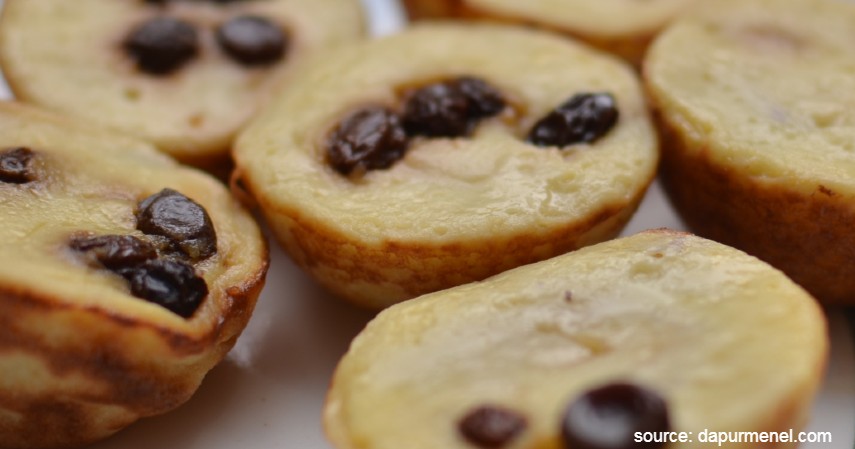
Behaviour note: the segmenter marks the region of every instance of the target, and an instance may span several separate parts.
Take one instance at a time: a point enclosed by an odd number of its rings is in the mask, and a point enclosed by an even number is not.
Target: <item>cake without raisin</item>
[[[744,250],[779,268],[825,303],[855,304],[855,235],[850,228],[855,216],[855,115],[851,107],[855,100],[855,81],[852,63],[855,58],[855,6],[841,2],[798,0],[715,1],[696,14],[678,21],[655,42],[644,69],[650,95],[657,110],[665,140],[662,173],[671,201],[695,232]]]
[[[784,432],[804,427],[825,366],[828,347],[824,315],[813,299],[782,273],[740,251],[687,234],[659,230],[604,243],[498,275],[487,280],[428,295],[389,308],[378,315],[355,340],[335,371],[323,419],[328,436],[337,449],[451,449],[506,448],[510,449],[707,447],[697,436],[704,430]],[[691,432],[691,442],[663,445],[661,433],[652,434],[660,443],[639,444],[635,432],[669,432]],[[754,442],[728,444],[737,448],[757,447]],[[771,442],[766,448],[792,447],[786,443]]]
[[[365,31],[358,0],[277,0],[228,2],[209,0],[6,0],[0,24],[0,62],[16,98],[147,139],[163,151],[186,163],[217,170],[226,160],[235,134],[279,85],[283,77],[318,49],[359,39]]]
[[[498,25],[422,24],[394,36],[326,53],[290,80],[293,88],[282,92],[239,138],[235,149],[236,176],[258,202],[278,239],[298,264],[334,293],[363,305],[378,308],[425,293],[484,278],[510,268],[572,250],[616,235],[634,212],[654,174],[658,158],[657,141],[636,76],[628,66],[587,47],[547,33]]]
[[[638,66],[641,62],[648,45],[658,32],[677,16],[698,2],[697,0],[539,0],[403,0],[409,15],[412,19],[453,18],[468,20],[483,20],[507,22],[549,29],[578,38],[594,46],[615,54]]]
[[[196,170],[184,168],[145,143],[18,104],[0,102],[0,373],[0,448],[32,448],[79,447],[108,436],[140,418],[167,412],[189,399],[207,373],[231,348],[250,317],[267,269],[267,247],[256,224],[218,181]]]

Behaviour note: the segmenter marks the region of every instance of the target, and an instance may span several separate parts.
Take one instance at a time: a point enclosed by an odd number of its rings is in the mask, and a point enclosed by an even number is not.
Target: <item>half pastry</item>
[[[398,35],[324,54],[290,80],[292,88],[279,95],[239,138],[235,152],[238,179],[256,199],[281,243],[299,265],[336,294],[370,307],[382,307],[429,292],[480,279],[510,268],[552,256],[615,236],[634,212],[653,176],[658,158],[657,142],[637,78],[628,66],[586,47],[546,33],[493,25],[434,24],[417,26]]]
[[[185,402],[196,390],[205,374],[225,355],[247,323],[264,280],[267,264],[266,245],[255,222],[217,181],[207,175],[180,166],[149,145],[21,105],[1,103],[0,112],[0,308],[0,448],[45,448],[81,446],[108,436],[141,417],[163,413]]]
[[[372,321],[354,342],[335,373],[324,414],[328,437],[337,449],[472,449],[487,448],[534,449],[710,447],[709,432],[796,432],[804,426],[825,367],[828,347],[824,316],[815,301],[782,273],[737,250],[691,235],[659,230],[593,246],[475,283],[432,294],[389,308]],[[791,447],[784,434],[763,447]],[[757,447],[748,442],[725,445],[736,448]]]

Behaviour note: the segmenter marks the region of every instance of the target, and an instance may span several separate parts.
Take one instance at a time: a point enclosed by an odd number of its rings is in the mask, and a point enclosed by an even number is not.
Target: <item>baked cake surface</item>
[[[572,447],[635,447],[632,430],[691,432],[691,441],[664,447],[707,447],[699,438],[700,431],[798,431],[805,423],[826,362],[827,340],[823,314],[812,298],[780,272],[735,249],[683,233],[658,230],[592,246],[539,263],[521,267],[486,280],[417,298],[382,311],[353,342],[333,377],[324,416],[328,438],[338,449],[411,449],[491,447],[553,449]],[[754,443],[735,444],[731,447],[754,447]],[[770,444],[766,447],[790,447],[786,444]]]
[[[209,168],[225,161],[235,134],[277,88],[287,73],[318,49],[360,39],[365,29],[358,0],[277,0],[232,2],[183,0],[7,0],[0,23],[0,62],[16,98],[144,138],[181,161]]]

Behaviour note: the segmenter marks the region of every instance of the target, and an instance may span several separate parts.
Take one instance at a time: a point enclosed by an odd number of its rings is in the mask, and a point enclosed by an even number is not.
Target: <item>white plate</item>
[[[146,449],[164,447],[187,449],[331,449],[322,434],[320,418],[326,388],[337,361],[345,352],[350,341],[373,315],[344,303],[329,295],[299,271],[275,245],[271,245],[272,261],[266,285],[251,323],[227,359],[210,373],[195,396],[181,408],[165,415],[141,421],[92,448],[99,449]],[[830,315],[833,349],[828,375],[817,401],[810,430],[833,432],[832,444],[802,445],[807,449],[853,449],[855,416],[855,362],[853,358],[852,334],[842,313],[833,310]],[[654,184],[638,213],[623,234],[628,235],[644,229],[664,227],[683,229],[683,225],[666,202],[658,184]],[[364,0],[372,14],[374,34],[386,34],[399,28],[402,22],[399,5],[393,0]]]

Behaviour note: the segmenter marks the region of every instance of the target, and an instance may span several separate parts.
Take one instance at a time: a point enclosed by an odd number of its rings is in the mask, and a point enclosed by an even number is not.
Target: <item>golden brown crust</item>
[[[599,49],[616,55],[631,63],[635,67],[640,67],[647,48],[655,36],[655,32],[611,39],[599,38],[544,24],[501,15],[494,12],[481,10],[465,3],[463,0],[404,0],[404,5],[409,18],[413,20],[452,18],[467,20],[486,20],[545,29],[572,37],[580,40]]]
[[[432,19],[446,17],[460,17],[464,6],[460,0],[440,0],[428,2],[419,0],[403,0],[404,7],[410,20]]]
[[[87,381],[78,388],[62,390],[60,394],[49,390],[36,397],[0,388],[0,446],[9,449],[79,447],[104,438],[142,417],[164,413],[186,402],[196,390],[202,378],[233,346],[240,331],[245,327],[264,283],[267,262],[244,283],[227,289],[230,306],[223,314],[221,323],[201,335],[192,338],[151,322],[119,316],[103,309],[70,307],[60,301],[4,286],[0,287],[0,353],[23,352],[27,357],[42,362],[56,382],[67,376],[81,377]],[[78,323],[79,338],[72,341],[50,341],[38,330],[33,331],[18,324],[26,321],[33,316],[47,326],[62,326],[69,322]],[[173,359],[141,360],[128,355],[129,344],[152,339],[156,340]],[[11,420],[6,417],[7,412],[18,413],[26,419]],[[191,364],[181,359],[193,359]]]
[[[806,195],[792,189],[780,180],[767,180],[745,176],[715,162],[706,149],[680,133],[679,129],[660,116],[658,120],[662,137],[661,178],[672,202],[691,229],[700,235],[742,249],[780,269],[822,301],[829,304],[855,304],[855,266],[851,262],[855,256],[855,235],[850,231],[855,218],[854,199],[839,194],[820,184],[812,194]]]
[[[351,239],[323,223],[309,223],[298,211],[277,209],[272,204],[261,208],[270,214],[267,220],[286,225],[287,233],[277,225],[279,242],[298,265],[337,295],[365,307],[378,308],[424,294],[483,279],[515,267],[538,261],[617,236],[635,212],[642,198],[637,196],[632,203],[604,207],[596,214],[546,233],[526,233],[499,239],[489,238],[439,245],[410,242],[385,241],[377,245],[371,245]],[[363,289],[370,284],[377,300],[368,299]]]

